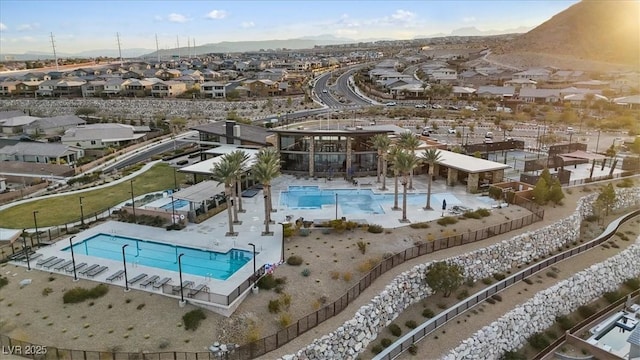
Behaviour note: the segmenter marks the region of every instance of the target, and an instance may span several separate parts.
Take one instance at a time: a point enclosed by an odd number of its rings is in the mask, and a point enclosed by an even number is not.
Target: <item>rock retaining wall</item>
[[[424,282],[424,274],[431,262],[419,265],[399,275],[378,295],[373,298],[370,303],[360,308],[353,317],[334,331],[314,341],[309,345],[293,354],[282,356],[286,360],[325,359],[354,359],[377,337],[378,333],[388,325],[409,306],[434,293]],[[519,235],[488,247],[447,259],[446,261],[462,265],[465,269],[467,278],[481,279],[536,260],[576,240],[579,234],[580,223],[584,217],[593,214],[593,204],[598,194],[594,193],[581,198],[578,202],[575,212],[570,216],[548,226]],[[640,187],[636,188],[617,189],[617,200],[614,209],[626,208],[640,202]],[[589,285],[597,289],[593,293],[602,293],[609,290],[601,290],[606,287],[602,281]],[[615,280],[614,285],[624,278],[615,278],[621,274],[617,273],[608,277],[609,281]],[[539,305],[543,298],[539,298],[534,306]],[[501,340],[502,335],[493,334]],[[583,280],[585,286],[590,282]],[[483,332],[482,339],[487,340]],[[605,271],[601,269],[597,273]]]

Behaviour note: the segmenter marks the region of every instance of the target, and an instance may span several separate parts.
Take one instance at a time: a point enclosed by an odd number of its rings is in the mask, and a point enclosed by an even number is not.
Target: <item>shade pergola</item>
[[[200,203],[205,200],[208,200],[221,193],[224,192],[224,184],[219,184],[215,181],[203,181],[201,182],[181,190],[174,194],[174,198],[179,199],[186,200],[195,203]]]
[[[598,154],[590,153],[578,150],[573,152],[559,155],[559,156],[564,162],[568,161],[585,160],[589,161],[598,160],[602,160],[606,159],[606,156]]]

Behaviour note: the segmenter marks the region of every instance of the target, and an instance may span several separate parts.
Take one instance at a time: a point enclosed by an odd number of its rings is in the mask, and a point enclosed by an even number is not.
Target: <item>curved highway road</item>
[[[350,85],[350,78],[363,66],[358,66],[348,70],[341,75],[337,80],[336,87],[337,91],[343,94],[349,101],[355,105],[360,106],[369,106],[373,105],[370,100],[365,99],[354,91]]]
[[[346,106],[331,95],[330,88],[327,84],[332,75],[331,71],[320,76],[315,82],[314,91],[316,95],[321,102],[327,106],[331,108],[341,108]]]

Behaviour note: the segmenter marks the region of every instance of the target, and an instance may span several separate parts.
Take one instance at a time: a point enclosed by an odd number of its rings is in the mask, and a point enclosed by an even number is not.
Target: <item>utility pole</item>
[[[117,38],[117,42],[119,54],[120,60],[120,66],[123,66],[123,60],[121,50],[121,45],[120,40],[119,33],[116,34]]]
[[[178,42],[176,42],[178,53],[178,61],[180,60],[181,56],[180,49],[179,40],[179,36],[176,36],[176,41]]]
[[[56,66],[56,71],[59,71],[59,67],[57,55],[56,51],[54,38],[53,33],[50,33],[51,42],[53,51],[54,59]]]
[[[159,51],[158,38],[156,33],[155,35],[156,48],[157,56],[157,62],[160,63],[161,61],[160,53]]]

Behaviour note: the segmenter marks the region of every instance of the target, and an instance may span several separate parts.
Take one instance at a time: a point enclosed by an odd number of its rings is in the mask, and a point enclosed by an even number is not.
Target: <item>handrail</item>
[[[577,255],[598,245],[610,239],[615,233],[621,224],[636,216],[640,215],[640,210],[635,210],[612,221],[602,233],[594,239],[578,247],[567,250],[522,270],[489,287],[474,294],[432,318],[426,321],[400,338],[373,358],[375,360],[389,360],[393,359],[409,348],[409,347],[452,319],[456,317],[466,310],[511,285],[558,262]]]

